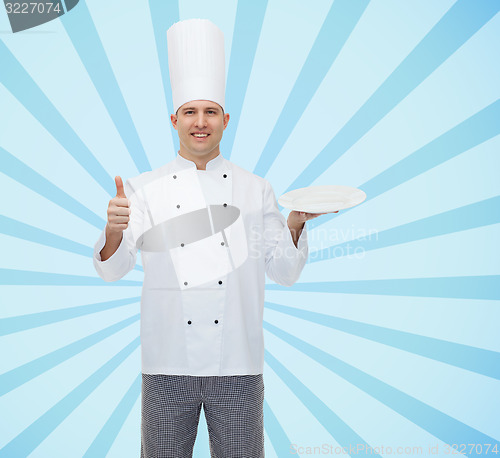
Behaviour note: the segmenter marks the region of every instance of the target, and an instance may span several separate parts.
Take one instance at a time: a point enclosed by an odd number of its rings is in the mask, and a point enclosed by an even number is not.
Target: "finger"
[[[116,196],[119,197],[126,198],[126,196],[125,194],[122,180],[120,176],[116,176],[115,179],[115,181],[117,192]]]
[[[115,197],[113,200],[113,204],[117,206],[118,207],[130,207],[130,201],[126,198]]]
[[[120,217],[125,217],[129,218],[131,214],[131,210],[128,208],[124,207],[110,206],[107,210],[108,220],[115,217],[119,216]]]
[[[328,213],[307,213],[306,216],[310,218],[315,218],[319,216],[327,214]]]
[[[114,215],[109,217],[109,222],[113,224],[128,223],[129,221],[129,217],[127,216],[122,216]]]
[[[112,214],[118,216],[128,216],[131,214],[131,210],[129,208],[125,207],[117,207],[111,211]]]
[[[128,223],[113,223],[110,225],[110,229],[116,232],[117,231],[123,231],[128,228]]]

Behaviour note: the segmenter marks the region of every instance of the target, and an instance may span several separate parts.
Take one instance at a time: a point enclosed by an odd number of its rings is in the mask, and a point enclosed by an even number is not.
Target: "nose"
[[[197,116],[195,122],[195,126],[201,128],[207,127],[206,126],[207,124],[205,114],[201,111],[200,111]]]

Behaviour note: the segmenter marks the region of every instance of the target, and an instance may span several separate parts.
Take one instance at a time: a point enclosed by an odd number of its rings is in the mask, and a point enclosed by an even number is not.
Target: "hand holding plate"
[[[300,212],[298,211],[293,210],[289,213],[288,220],[288,221],[292,223],[293,225],[305,223],[307,221],[328,213],[338,213],[338,210],[333,212],[317,213]]]

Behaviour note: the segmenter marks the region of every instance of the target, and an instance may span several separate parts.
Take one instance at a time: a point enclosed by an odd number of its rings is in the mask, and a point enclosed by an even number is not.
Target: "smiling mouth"
[[[209,136],[211,134],[205,133],[192,133],[193,134],[190,134],[196,138],[205,138]]]

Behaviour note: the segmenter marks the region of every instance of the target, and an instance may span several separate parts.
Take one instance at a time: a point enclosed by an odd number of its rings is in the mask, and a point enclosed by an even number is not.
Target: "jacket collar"
[[[196,165],[194,162],[187,159],[183,157],[178,153],[175,162],[175,166],[177,170],[180,170],[192,168],[196,169]],[[221,154],[220,154],[206,164],[206,171],[215,171],[223,168],[225,160]]]

